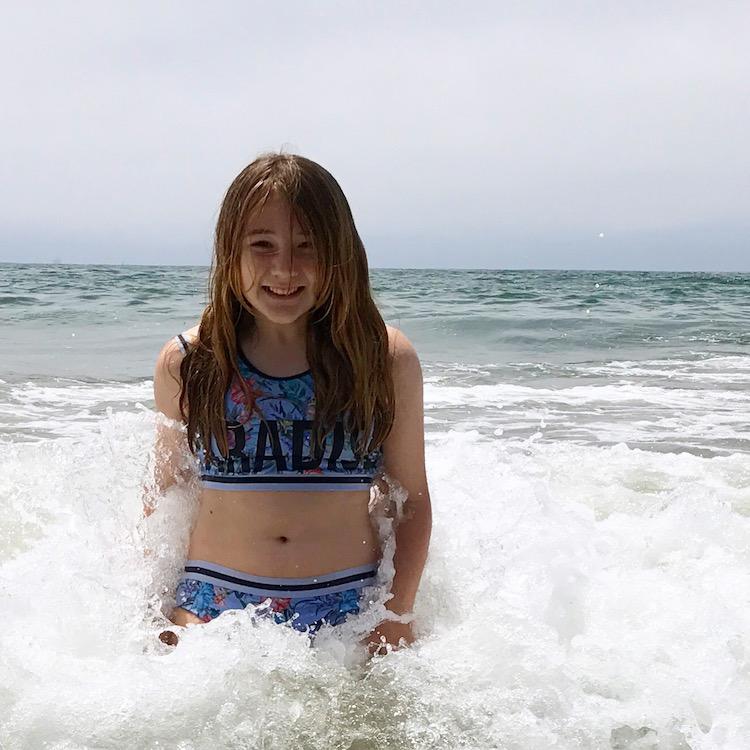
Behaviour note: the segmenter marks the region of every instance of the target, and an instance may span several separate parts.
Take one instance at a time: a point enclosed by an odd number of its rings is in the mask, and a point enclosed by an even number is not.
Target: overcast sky
[[[587,268],[750,271],[750,2],[697,2],[402,2],[123,2],[3,2],[0,34],[1,142],[0,261],[179,264],[209,264],[212,232],[222,194],[237,172],[263,150],[285,148],[321,162],[338,180],[347,194],[372,267]]]

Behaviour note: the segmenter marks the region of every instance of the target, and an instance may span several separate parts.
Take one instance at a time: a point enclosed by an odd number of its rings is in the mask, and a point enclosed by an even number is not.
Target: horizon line
[[[590,272],[637,273],[675,273],[694,274],[701,273],[724,274],[750,274],[750,269],[746,270],[677,269],[671,268],[652,269],[638,268],[584,268],[562,267],[556,268],[540,267],[435,267],[417,266],[413,267],[369,266],[369,271],[470,271],[485,272],[500,271],[559,272]],[[51,261],[44,262],[38,261],[31,262],[5,261],[0,260],[0,265],[33,266],[78,266],[111,267],[119,268],[123,267],[180,268],[199,268],[209,270],[211,265],[195,264],[118,263],[94,263]]]

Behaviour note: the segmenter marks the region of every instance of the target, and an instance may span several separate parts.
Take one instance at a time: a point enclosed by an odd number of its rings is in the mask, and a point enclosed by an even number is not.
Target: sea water
[[[198,489],[190,484],[170,489],[144,527],[140,498],[154,429],[152,375],[155,358],[165,340],[195,324],[206,301],[206,267],[20,265],[0,264],[0,748],[342,748],[427,748],[748,750],[750,732],[750,275],[531,271],[373,270],[372,285],[383,317],[409,336],[423,361],[427,468],[433,511],[432,541],[415,606],[414,645],[367,661],[353,644],[383,613],[384,589],[372,586],[366,613],[320,635],[314,649],[300,633],[235,611],[183,632],[176,649],[158,641],[184,559]],[[375,517],[387,558],[393,554],[393,530],[387,518]]]

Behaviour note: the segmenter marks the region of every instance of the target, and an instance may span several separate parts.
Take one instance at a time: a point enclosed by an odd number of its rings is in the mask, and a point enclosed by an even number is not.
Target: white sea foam
[[[59,437],[80,438],[87,436],[109,410],[138,409],[153,398],[153,383],[149,380],[130,383],[114,382],[98,382],[92,383],[60,378],[55,385],[29,381],[6,386],[0,393],[0,442],[37,442]]]
[[[0,447],[3,627],[0,631],[0,745],[4,748],[164,747],[435,748],[657,748],[671,750],[750,747],[750,638],[750,467],[743,453],[713,458],[546,440],[489,437],[465,423],[462,430],[430,429],[426,456],[435,518],[430,553],[415,609],[418,643],[364,665],[352,645],[354,632],[364,632],[378,612],[378,602],[347,631],[323,633],[315,650],[296,632],[264,622],[253,625],[248,611],[226,613],[209,624],[187,628],[175,650],[157,641],[184,556],[195,503],[195,486],[171,489],[148,521],[145,539],[155,555],[144,559],[139,533],[140,491],[153,422],[151,412],[109,411],[80,436]]]
[[[441,424],[448,427],[460,420],[465,426],[480,429],[486,434],[496,434],[500,428],[506,436],[529,437],[539,432],[544,439],[571,441],[594,444],[627,442],[633,446],[649,446],[657,450],[678,449],[715,454],[726,454],[750,448],[750,390],[692,390],[627,383],[595,384],[550,388],[505,383],[489,385],[447,385],[428,381],[425,385],[425,408],[432,429]]]
[[[707,455],[727,455],[738,450],[750,450],[750,357],[711,357],[707,359],[623,361],[561,366],[516,363],[515,369],[547,372],[540,382],[528,377],[521,383],[497,377],[490,369],[467,365],[451,365],[450,369],[439,369],[425,378],[425,419],[428,429],[478,429],[490,437],[502,430],[505,437],[528,438],[540,431],[543,439],[595,444],[626,442],[633,447],[648,447],[658,450],[690,450]],[[36,442],[59,437],[84,438],[109,410],[144,410],[152,399],[152,383],[148,380],[131,383],[88,383],[61,379],[58,385],[42,385],[31,381],[4,386],[0,406],[1,442]],[[494,382],[480,382],[490,377]]]

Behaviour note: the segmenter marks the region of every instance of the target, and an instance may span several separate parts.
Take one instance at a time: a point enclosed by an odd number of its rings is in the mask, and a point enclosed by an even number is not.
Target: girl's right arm
[[[191,473],[185,461],[189,454],[185,428],[179,408],[179,397],[181,384],[180,373],[180,365],[184,355],[177,341],[173,337],[162,348],[157,359],[154,372],[154,397],[156,413],[155,436],[153,450],[153,463],[149,470],[143,496],[144,516],[148,516],[154,511],[157,498],[180,479],[186,479]]]

